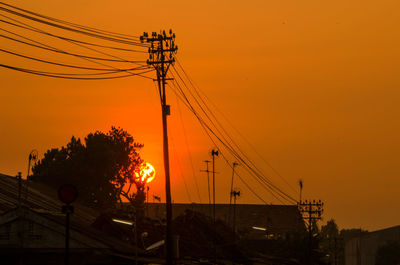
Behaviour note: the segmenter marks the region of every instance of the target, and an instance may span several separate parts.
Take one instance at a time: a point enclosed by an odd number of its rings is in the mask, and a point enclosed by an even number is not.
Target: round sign
[[[58,193],[59,199],[63,202],[67,204],[69,204],[76,200],[77,196],[78,196],[78,192],[75,186],[70,184],[64,184],[59,188]]]

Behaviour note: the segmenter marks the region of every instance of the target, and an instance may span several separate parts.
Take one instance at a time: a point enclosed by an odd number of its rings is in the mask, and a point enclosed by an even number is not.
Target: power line
[[[48,16],[43,15],[36,12],[31,11],[14,6],[10,4],[7,4],[3,2],[0,2],[0,4],[19,10],[42,18],[63,24],[75,27],[89,31],[90,31],[107,35],[115,36],[121,38],[131,40],[138,40],[140,36],[133,36],[133,35],[117,33],[100,29],[95,28],[82,25],[76,23],[68,22],[64,20],[59,19]]]
[[[121,70],[121,69],[99,62],[95,61],[97,60],[108,61],[127,62],[138,63],[138,61],[130,61],[122,59],[117,59],[119,60],[113,59],[101,58],[89,56],[82,55],[74,53],[67,52],[58,48],[55,48],[51,46],[45,44],[31,39],[23,36],[0,28],[0,30],[2,30],[6,32],[17,36],[35,43],[40,44],[38,45],[34,44],[23,41],[0,34],[0,37],[6,38],[14,41],[38,48],[51,51],[57,53],[65,54],[68,55],[83,59],[91,62],[97,64],[112,68],[117,70]],[[145,78],[152,79],[152,78],[139,74],[135,73],[132,75],[137,75]]]
[[[17,27],[24,29],[25,29],[38,33],[42,34],[61,39],[79,43],[98,47],[103,48],[105,48],[117,50],[130,52],[147,53],[146,51],[142,51],[130,49],[111,46],[96,44],[88,42],[78,40],[64,37],[44,31],[32,26],[27,25],[27,24],[17,20],[4,15],[0,14],[0,16],[4,17],[8,19],[21,24],[22,25],[17,25],[17,24],[4,20],[1,19],[0,22],[1,22]]]
[[[279,191],[286,195],[284,196],[288,196],[288,195],[277,187],[270,181],[266,179],[264,178],[266,178],[262,172],[255,164],[242,150],[235,142],[229,134],[224,128],[202,98],[200,94],[198,93],[196,88],[188,77],[187,77],[197,95],[200,99],[203,104],[213,118],[220,127],[225,134],[229,139],[230,141],[242,155],[243,156],[245,157],[258,173],[258,174],[262,175],[265,180],[266,181],[275,188],[281,190]],[[178,73],[178,75],[184,84],[186,88],[190,91],[188,87]],[[204,109],[201,107],[199,102],[195,99],[197,103],[200,107],[204,113]],[[206,114],[206,115],[210,121],[211,121],[213,126],[217,128],[216,126]],[[178,65],[180,65],[181,69],[184,71],[182,66],[181,66],[178,61]],[[191,93],[192,97],[195,98],[195,96]],[[218,129],[216,130],[221,134],[222,134]],[[232,147],[233,151],[234,150],[236,149]],[[294,203],[297,200],[293,200]],[[227,140],[224,137],[225,141]],[[174,70],[176,71],[175,67]],[[283,178],[282,175],[281,178]],[[290,186],[288,183],[287,184]]]
[[[46,50],[57,53],[66,54],[64,55],[69,55],[86,59],[115,62],[125,62],[134,63],[143,62],[141,61],[134,61],[120,60],[112,59],[87,56],[79,54],[68,52],[55,48],[49,48],[47,47],[52,47],[42,43],[23,36],[19,34],[14,33],[1,28],[0,29],[0,30],[4,31],[10,34],[12,34],[24,39],[28,40],[32,42],[37,43],[44,46],[41,46],[23,41],[4,35],[0,34],[0,38],[1,37],[17,42],[30,46]]]
[[[278,193],[277,194],[286,200],[286,196],[290,201],[294,202],[298,202],[290,196],[275,185],[263,175],[263,174],[247,156],[241,149],[233,140],[222,126],[215,117],[215,116],[212,112],[207,106],[205,102],[203,100],[203,103],[210,113],[211,114],[227,136],[235,146],[242,155],[243,156],[247,159],[252,166],[253,167],[248,167],[255,173],[260,177],[260,179],[273,189],[278,191]],[[205,113],[206,116],[211,123],[217,130],[217,131],[226,142],[228,142],[225,138],[223,134],[218,130],[218,128],[211,119],[205,111],[204,109],[196,98],[190,90],[182,78],[176,70],[174,67],[175,71],[185,87],[186,87],[193,97],[203,113]],[[236,157],[237,156],[241,157],[235,150],[235,148],[230,145],[230,143],[227,144],[230,146],[230,150],[234,152]],[[201,100],[201,97],[198,93],[198,95]],[[248,166],[246,161],[245,164]],[[240,158],[238,158],[242,160],[244,159]]]
[[[197,193],[200,203],[202,202],[198,184],[194,168],[192,156],[189,150],[189,147],[188,140],[184,124],[182,114],[179,103],[178,98],[177,96],[176,99],[179,114],[182,128],[184,135],[186,147],[186,149],[189,159],[191,166],[193,176],[196,188]]]
[[[7,68],[9,69],[18,71],[32,74],[36,75],[49,77],[66,79],[87,80],[97,80],[112,79],[128,77],[139,75],[153,71],[153,69],[135,74],[133,73],[127,75],[123,75],[108,77],[83,77],[63,76],[62,74],[56,73],[37,71],[35,70],[16,67],[2,64],[0,64],[0,67]]]
[[[87,70],[105,71],[118,72],[123,72],[141,69],[148,69],[148,67],[144,66],[133,68],[124,69],[120,69],[116,70],[117,69],[96,68],[88,67],[73,65],[65,64],[46,60],[29,56],[14,52],[0,48],[0,52],[8,53],[9,54],[28,59],[44,63],[55,65],[72,68]]]
[[[248,165],[246,161],[228,144],[215,133],[204,121],[196,112],[183,91],[179,84],[175,81],[177,85],[178,89],[185,99],[190,107],[189,109],[193,112],[198,119],[216,138],[220,142],[236,157],[236,159],[240,160],[246,167],[245,167],[251,175],[257,177],[255,178],[262,186],[262,187],[267,189],[277,199],[282,202],[281,200],[276,197],[274,193],[276,193],[276,195],[289,202],[297,202],[295,200],[285,193],[278,188],[264,177],[257,172],[252,166]]]
[[[194,91],[198,94],[199,98],[203,101],[206,107],[207,107],[207,105],[203,100],[201,96],[198,92],[199,90],[203,95],[213,106],[222,116],[241,138],[246,141],[246,142],[252,149],[264,162],[267,166],[271,168],[274,173],[278,176],[295,192],[297,192],[293,187],[271,164],[271,163],[266,160],[256,149],[248,140],[247,138],[243,136],[240,132],[229,120],[220,110],[207,96],[198,86],[196,86],[184,69],[177,57],[176,61],[178,65],[194,89]],[[212,114],[211,110],[209,109],[210,113]],[[214,117],[217,121],[218,123],[218,121],[214,115]]]
[[[148,47],[148,46],[139,42],[125,40],[113,37],[109,37],[105,35],[101,35],[96,33],[92,33],[90,32],[61,25],[56,24],[52,22],[45,21],[45,20],[30,16],[31,15],[26,15],[19,12],[8,9],[9,8],[0,7],[0,10],[13,14],[17,16],[25,18],[30,20],[58,28],[77,33],[83,34],[88,36],[105,40],[110,41],[131,45],[144,47]]]
[[[210,134],[213,131],[206,127],[207,126],[194,109],[191,109],[190,103],[184,99],[180,98],[182,102],[186,103],[185,104],[192,112],[196,117],[198,119],[201,126],[208,137],[213,144],[218,147],[218,145]],[[249,184],[242,178],[240,174],[237,174],[240,180],[241,180],[251,193],[253,193],[258,199],[266,204],[268,203],[259,195],[255,192],[253,188],[251,188]],[[223,153],[221,153],[222,156],[229,167],[230,163]],[[170,86],[175,94],[179,93],[175,91],[174,88]],[[261,183],[260,183],[262,187],[266,188]],[[268,191],[274,196],[269,189]]]

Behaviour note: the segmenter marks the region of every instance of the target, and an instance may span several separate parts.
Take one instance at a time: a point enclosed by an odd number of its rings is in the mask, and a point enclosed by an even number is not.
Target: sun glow
[[[155,177],[156,173],[154,167],[150,164],[146,162],[143,162],[140,166],[139,171],[137,172],[135,172],[136,180],[140,180],[139,181],[148,183],[152,181]]]

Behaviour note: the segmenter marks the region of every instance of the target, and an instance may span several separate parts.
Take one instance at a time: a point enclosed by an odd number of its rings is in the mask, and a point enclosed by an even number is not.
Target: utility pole
[[[205,172],[207,173],[208,189],[209,206],[210,209],[211,207],[211,201],[210,188],[210,184],[209,173],[210,173],[208,165],[211,161],[207,160],[203,161],[206,163],[206,170],[201,170],[201,172]]]
[[[232,224],[232,228],[233,234],[232,232],[233,237],[232,246],[232,264],[234,264],[235,256],[236,237],[236,197],[239,197],[241,193],[239,190],[233,190],[231,187],[231,198],[234,197],[233,215]],[[229,225],[229,222],[228,223]]]
[[[238,164],[237,162],[233,162],[232,165],[232,176],[230,192],[230,199],[228,215],[228,223],[227,221],[228,225],[231,217],[231,208],[232,202],[233,190],[234,176],[235,172],[235,168]]]
[[[234,197],[234,201],[233,214],[233,230],[235,236],[236,233],[236,198],[241,196],[241,192],[237,190],[233,190],[231,195]]]
[[[174,35],[170,29],[168,36],[164,31],[158,35],[155,31],[150,37],[146,31],[140,38],[143,43],[145,41],[151,44],[149,51],[149,59],[147,60],[147,64],[152,66],[156,70],[157,76],[157,81],[162,111],[163,137],[164,169],[165,167],[166,198],[166,211],[167,215],[166,217],[167,221],[166,228],[166,265],[173,265],[173,253],[172,230],[172,204],[170,182],[169,155],[168,146],[167,123],[167,116],[170,115],[170,107],[166,102],[166,98],[165,87],[167,78],[166,77],[169,67],[175,62],[174,55],[178,49],[174,42],[175,38],[175,33]]]
[[[310,201],[305,200],[304,202],[300,201],[298,204],[298,208],[301,214],[303,219],[308,221],[308,229],[309,235],[308,246],[308,250],[307,257],[309,265],[311,261],[312,245],[312,237],[313,239],[312,230],[313,226],[316,222],[322,218],[323,208],[324,203],[320,201],[322,200],[314,201],[316,200]]]
[[[214,263],[215,265],[217,261],[216,244],[216,213],[215,194],[215,156],[217,156],[219,155],[219,151],[213,149],[211,152],[212,158],[212,162],[213,170],[212,168],[213,178],[213,217],[214,235]]]

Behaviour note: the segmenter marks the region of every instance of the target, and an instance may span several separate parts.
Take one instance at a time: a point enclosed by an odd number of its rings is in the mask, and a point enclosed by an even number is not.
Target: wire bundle
[[[283,204],[296,204],[297,200],[293,198],[290,194],[272,182],[270,177],[267,177],[237,142],[223,125],[211,107],[212,104],[216,110],[218,110],[205,94],[195,85],[177,58],[177,67],[173,66],[169,75],[174,81],[168,85],[176,95],[195,116],[209,139],[220,151],[222,157],[228,166],[232,168],[232,162],[237,161],[242,165],[246,176],[250,176],[253,180],[269,194],[273,196],[278,201]],[[253,193],[260,201],[267,203],[263,195],[256,191],[246,179],[242,173],[236,172],[236,174],[249,191]],[[284,178],[264,159],[257,153],[270,168],[295,192],[296,192]],[[244,139],[244,137],[229,123],[234,130]],[[254,149],[248,141],[246,142]]]
[[[1,67],[31,74],[57,78],[89,80],[125,78],[123,77],[138,76],[152,79],[145,74],[154,70],[144,62],[147,55],[148,45],[140,42],[139,37],[125,34],[121,34],[85,26],[50,17],[5,3],[0,1],[0,36],[6,43],[7,47],[0,47],[0,52],[23,60],[23,66],[0,63]],[[73,63],[68,63],[36,56],[40,54],[47,58],[57,56],[57,60],[62,57],[63,60],[73,61]],[[25,68],[26,60],[38,65],[39,69]],[[25,51],[23,53],[5,48],[11,46],[20,47]],[[129,55],[136,54],[135,59],[124,59]],[[28,50],[35,55],[24,53]]]

